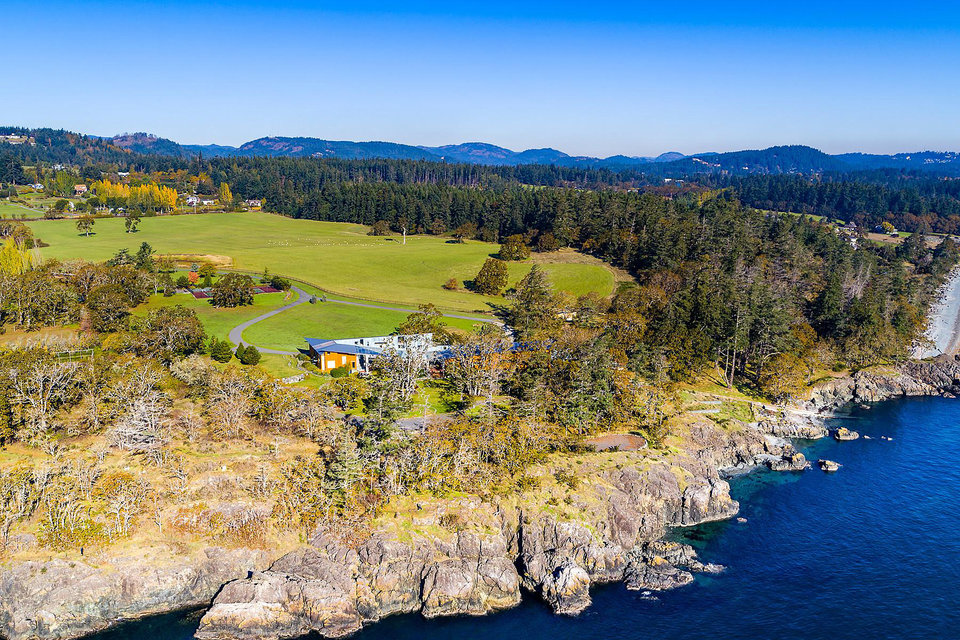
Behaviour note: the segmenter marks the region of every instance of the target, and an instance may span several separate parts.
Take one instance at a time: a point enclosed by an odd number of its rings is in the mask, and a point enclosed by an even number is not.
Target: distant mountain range
[[[887,155],[852,153],[831,155],[805,145],[777,146],[765,149],[715,153],[701,153],[689,156],[672,151],[655,157],[617,155],[604,158],[570,155],[552,148],[515,151],[488,143],[476,142],[430,147],[378,141],[370,142],[334,141],[308,137],[262,137],[236,147],[219,145],[187,145],[146,133],[127,133],[111,137],[82,136],[52,129],[32,130],[14,127],[0,127],[0,148],[13,145],[4,141],[3,134],[37,135],[37,142],[79,147],[90,141],[102,148],[100,155],[123,154],[123,150],[137,153],[179,157],[212,156],[267,157],[303,157],[357,159],[398,159],[513,166],[538,164],[641,172],[654,177],[682,177],[700,174],[757,175],[842,173],[880,169],[913,170],[960,177],[960,153],[928,151]]]
[[[679,153],[671,152],[655,157],[630,157],[621,155],[604,158],[573,156],[552,148],[530,149],[518,152],[488,143],[474,142],[434,147],[375,141],[369,142],[335,141],[304,137],[265,137],[247,142],[237,147],[217,145],[184,145],[146,133],[121,134],[108,139],[117,145],[135,152],[188,157],[201,153],[206,156],[281,157],[301,157],[363,159],[379,158],[420,160],[491,165],[553,164],[567,166],[629,166],[671,161],[686,157]]]

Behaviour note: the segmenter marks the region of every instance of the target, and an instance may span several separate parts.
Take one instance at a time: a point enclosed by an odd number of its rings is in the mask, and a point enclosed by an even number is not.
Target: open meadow
[[[472,279],[488,257],[497,253],[498,245],[471,240],[461,245],[439,236],[408,236],[405,245],[399,236],[380,237],[368,236],[365,225],[298,220],[262,212],[144,217],[137,233],[125,233],[123,218],[98,219],[90,238],[79,234],[74,220],[36,221],[28,223],[35,235],[48,245],[42,249],[42,258],[106,260],[123,247],[135,251],[143,241],[150,243],[157,253],[219,257],[216,263],[258,272],[268,267],[272,272],[308,281],[335,295],[410,307],[430,302],[447,311],[488,313],[501,298],[478,295],[465,290],[447,291],[441,286],[452,277],[461,282]],[[613,270],[600,261],[577,253],[537,255],[524,263],[509,263],[511,286],[527,272],[534,261],[542,262],[556,289],[579,295],[594,291],[604,296],[612,293],[616,278]]]

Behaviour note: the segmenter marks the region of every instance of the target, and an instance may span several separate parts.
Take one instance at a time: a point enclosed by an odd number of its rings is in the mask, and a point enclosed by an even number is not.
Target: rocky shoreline
[[[577,614],[590,605],[590,587],[596,584],[623,581],[629,589],[658,590],[689,584],[695,572],[722,569],[702,562],[690,547],[662,540],[669,529],[734,517],[740,506],[731,498],[724,473],[764,465],[778,472],[805,469],[809,464],[788,440],[827,437],[826,421],[848,404],[870,403],[901,396],[960,395],[960,363],[950,356],[862,373],[817,385],[806,403],[764,416],[755,424],[726,430],[703,416],[688,416],[681,450],[662,456],[620,452],[595,454],[604,464],[585,464],[579,471],[580,483],[565,499],[576,516],[560,513],[534,496],[488,502],[471,497],[419,504],[411,532],[385,523],[359,544],[348,544],[328,533],[320,533],[306,545],[270,563],[261,551],[209,549],[199,556],[170,558],[165,570],[134,560],[104,568],[60,560],[16,565],[0,572],[0,634],[12,640],[78,637],[113,625],[119,620],[211,603],[196,635],[203,640],[295,637],[314,631],[325,637],[343,637],[392,614],[418,612],[425,616],[480,615],[518,605],[524,592],[539,595],[559,614]],[[452,527],[444,515],[453,507],[470,514],[469,521]]]

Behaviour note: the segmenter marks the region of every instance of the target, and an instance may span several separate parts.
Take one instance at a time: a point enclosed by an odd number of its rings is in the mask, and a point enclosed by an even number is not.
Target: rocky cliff
[[[954,356],[942,356],[933,360],[921,361],[909,361],[898,367],[870,369],[858,372],[852,376],[841,378],[816,386],[812,391],[810,400],[806,404],[806,408],[822,413],[828,413],[851,403],[871,403],[898,397],[911,396],[940,395],[954,396],[960,394],[960,362]]]
[[[732,517],[738,509],[718,468],[792,458],[796,453],[787,442],[748,427],[726,430],[703,417],[685,425],[683,452],[667,455],[621,452],[585,455],[578,463],[579,486],[565,495],[566,510],[551,506],[547,494],[535,491],[518,501],[473,502],[467,506],[471,517],[466,530],[415,532],[407,539],[387,522],[354,550],[329,535],[319,535],[309,547],[286,555],[267,570],[225,585],[202,620],[197,637],[206,640],[233,638],[287,638],[314,631],[326,637],[341,637],[393,613],[419,612],[428,617],[461,614],[478,615],[517,605],[524,590],[540,595],[558,614],[577,614],[590,605],[590,586],[622,579],[631,589],[666,589],[691,582],[691,571],[715,571],[720,568],[700,563],[691,547],[661,540],[668,528]],[[417,513],[421,524],[444,522],[432,504]]]
[[[576,487],[560,487],[551,480],[556,469],[547,465],[538,471],[546,487],[528,492],[521,498],[484,501],[474,497],[418,503],[413,514],[382,518],[372,535],[353,545],[322,531],[307,545],[270,564],[261,551],[211,549],[194,556],[174,555],[163,558],[122,558],[96,564],[58,560],[20,563],[0,572],[0,633],[11,640],[69,638],[103,629],[123,619],[211,603],[197,634],[200,639],[294,637],[314,631],[327,638],[347,635],[386,616],[417,611],[428,617],[462,614],[480,615],[516,605],[525,591],[541,597],[560,614],[577,614],[589,605],[591,585],[622,580],[629,589],[667,589],[690,583],[693,572],[720,570],[699,560],[691,548],[662,540],[668,529],[734,516],[738,508],[719,470],[765,465],[779,472],[806,468],[807,462],[785,438],[818,438],[828,434],[823,420],[844,405],[911,395],[960,395],[960,361],[945,357],[929,362],[911,362],[897,368],[874,369],[818,385],[804,404],[764,417],[756,424],[721,427],[704,416],[682,418],[681,433],[664,452],[606,452],[579,456],[569,470],[579,479]],[[458,520],[447,517],[453,509],[467,516]]]
[[[206,605],[226,582],[245,577],[268,561],[262,552],[243,549],[228,550],[214,547],[185,557],[165,555],[150,557],[144,553],[114,560],[101,566],[80,562],[56,559],[45,562],[26,562],[4,569],[0,575],[0,635],[13,640],[32,638],[71,638],[105,629],[124,619]]]

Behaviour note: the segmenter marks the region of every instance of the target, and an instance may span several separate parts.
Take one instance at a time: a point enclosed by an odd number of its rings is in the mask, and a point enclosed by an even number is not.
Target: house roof
[[[333,340],[317,339],[308,339],[305,340],[311,348],[318,352],[360,355],[380,355],[381,351],[363,346],[339,343]]]

